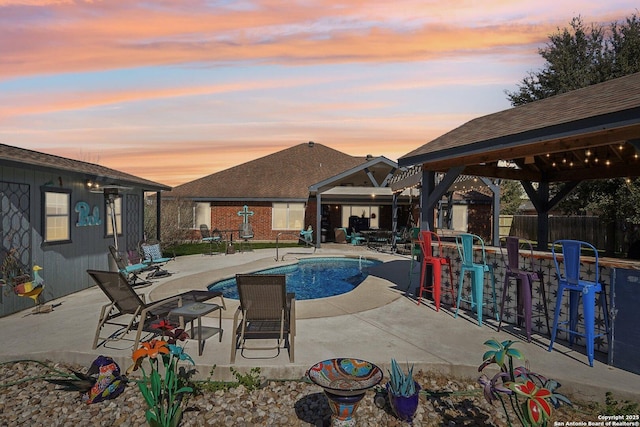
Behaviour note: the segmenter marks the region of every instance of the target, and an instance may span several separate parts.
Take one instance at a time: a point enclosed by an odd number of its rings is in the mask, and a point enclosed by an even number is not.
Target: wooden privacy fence
[[[599,249],[604,249],[606,245],[606,226],[600,221],[599,217],[589,216],[577,216],[573,217],[555,216],[549,216],[549,242],[561,239],[569,239],[586,241],[591,243]],[[537,216],[533,215],[500,215],[500,234],[523,237],[533,241],[537,241]],[[616,236],[616,241],[622,242],[622,235]],[[621,234],[618,230],[615,232]]]

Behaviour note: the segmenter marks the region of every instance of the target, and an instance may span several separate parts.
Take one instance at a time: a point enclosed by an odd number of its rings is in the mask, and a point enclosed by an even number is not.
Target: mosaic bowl
[[[377,385],[383,379],[383,374],[379,367],[370,362],[358,359],[350,358],[335,358],[319,362],[314,365],[307,371],[307,375],[310,380],[321,387],[327,392],[341,396],[351,396],[365,393],[369,389]]]

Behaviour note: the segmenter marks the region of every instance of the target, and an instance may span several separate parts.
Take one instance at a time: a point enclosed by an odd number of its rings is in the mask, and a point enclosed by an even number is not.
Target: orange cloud
[[[133,102],[215,94],[277,88],[281,89],[332,81],[336,81],[337,78],[319,77],[300,77],[300,78],[248,80],[244,80],[233,83],[227,83],[215,85],[191,86],[179,83],[175,86],[163,88],[156,88],[129,90],[69,92],[69,88],[61,88],[65,92],[54,91],[47,93],[40,92],[25,96],[23,93],[18,96],[5,95],[4,101],[0,108],[0,121],[9,117],[30,114],[38,114],[69,110],[77,110]]]
[[[397,2],[336,4],[329,2],[319,3],[312,7],[305,4],[257,2],[254,10],[208,9],[198,2],[187,2],[184,8],[179,2],[155,9],[126,2],[67,3],[43,1],[28,10],[47,9],[53,18],[49,20],[17,11],[17,22],[8,19],[0,29],[0,36],[12,40],[4,55],[0,76],[4,78],[45,73],[58,73],[179,64],[224,64],[241,62],[291,64],[336,63],[383,61],[412,61],[448,57],[461,53],[481,55],[507,46],[529,50],[546,40],[546,36],[564,23],[551,20],[541,23],[511,22],[508,26],[487,22],[487,11],[506,7],[504,2],[487,2],[483,4],[484,14],[469,6],[464,11],[477,15],[475,22],[456,18],[462,7],[457,1],[451,6],[404,2],[401,8]],[[34,19],[38,25],[21,25],[21,16],[27,21]]]

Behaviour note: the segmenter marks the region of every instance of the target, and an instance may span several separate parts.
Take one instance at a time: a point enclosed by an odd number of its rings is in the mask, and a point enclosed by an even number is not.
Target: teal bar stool
[[[570,346],[573,345],[574,336],[579,336],[585,339],[586,351],[590,366],[593,366],[595,338],[609,334],[608,310],[607,306],[606,295],[599,280],[599,273],[598,252],[592,244],[586,242],[574,240],[559,240],[553,243],[552,250],[558,281],[558,289],[551,338],[548,351],[552,351],[558,330],[567,332]],[[594,252],[595,262],[594,268],[595,274],[595,281],[581,280],[580,273],[580,257],[583,249],[589,249]],[[605,326],[605,332],[595,335],[595,318],[596,294],[599,294],[600,304],[603,311]],[[569,291],[569,305],[568,320],[560,321],[560,315],[563,305],[562,299],[565,291]],[[582,299],[584,332],[578,331],[578,307]],[[556,245],[561,245],[563,261],[561,268],[556,251]]]
[[[486,255],[484,242],[480,236],[468,233],[463,233],[456,236],[456,244],[461,261],[459,283],[456,308],[454,318],[457,317],[461,301],[465,301],[471,305],[471,309],[476,311],[479,326],[482,326],[483,307],[486,305],[484,301],[484,281],[485,273],[489,273],[491,280],[493,310],[496,315],[496,320],[498,320],[498,315],[495,285],[495,275],[492,265],[487,264],[486,259]],[[471,291],[469,297],[463,298],[463,284],[465,276],[468,271],[471,277]],[[480,246],[482,258],[480,263],[475,263],[473,258],[474,248],[474,243]]]

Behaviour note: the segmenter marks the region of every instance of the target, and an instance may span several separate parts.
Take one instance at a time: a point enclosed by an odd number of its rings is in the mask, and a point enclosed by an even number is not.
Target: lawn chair
[[[222,234],[219,230],[215,229],[211,232],[206,224],[201,224],[200,226],[201,238],[202,242],[208,242],[210,246],[210,250],[208,254],[202,254],[205,255],[212,255],[214,254],[213,250],[213,246],[214,242],[217,246],[220,246],[222,239]]]
[[[233,330],[235,334],[231,351],[231,363],[235,362],[237,349],[241,349],[241,355],[245,357],[244,350],[270,350],[277,349],[277,353],[274,357],[278,356],[282,347],[287,348],[289,355],[290,362],[294,363],[295,311],[295,294],[286,292],[285,275],[251,274],[235,276],[239,295],[240,305],[234,315],[234,321]],[[251,339],[266,340],[277,340],[276,345],[251,347],[246,345],[246,341]]]
[[[167,271],[160,268],[173,259],[168,257],[163,257],[161,248],[159,243],[153,244],[143,243],[141,246],[144,254],[144,258],[143,263],[144,263],[151,267],[154,267],[154,271],[150,272],[146,277],[147,279],[157,277],[163,277],[171,274]]]
[[[127,278],[128,283],[132,286],[138,286],[149,285],[153,283],[140,277],[139,273],[146,271],[151,267],[145,263],[130,264],[123,258],[121,254],[113,245],[109,245],[109,251],[116,264],[119,271],[121,273]]]
[[[138,295],[129,284],[126,277],[119,272],[92,270],[86,271],[111,301],[102,307],[92,349],[97,348],[100,339],[104,340],[101,344],[114,340],[122,340],[129,331],[137,330],[133,348],[137,348],[143,331],[147,329],[151,321],[166,317],[171,310],[189,303],[206,301],[217,297],[221,298],[221,307],[226,308],[222,292],[215,292],[200,290],[194,290],[153,302],[146,303],[144,296]],[[107,324],[119,326],[119,330],[105,337],[100,336],[102,328]],[[130,316],[129,323],[123,323],[120,317]]]
[[[239,250],[242,252],[245,251],[252,251],[251,246],[249,240],[254,238],[254,232],[251,224],[247,222],[245,223],[241,223],[239,227],[239,239],[242,239]]]

